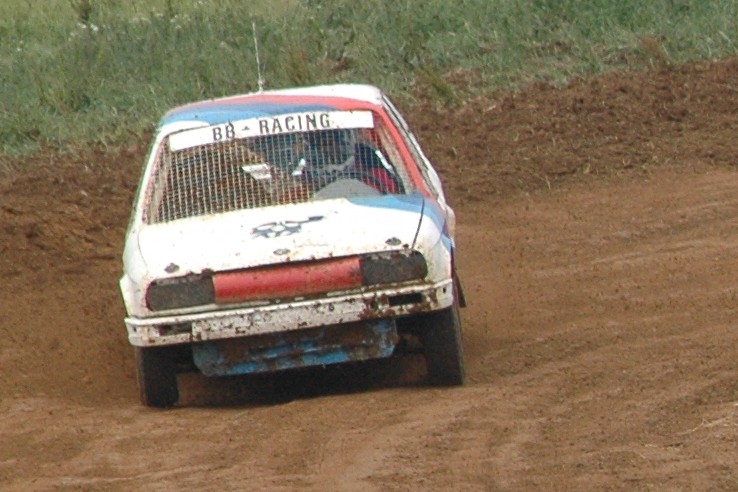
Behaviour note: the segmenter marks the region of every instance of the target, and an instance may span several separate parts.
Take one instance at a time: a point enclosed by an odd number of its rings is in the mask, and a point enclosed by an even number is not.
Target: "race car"
[[[171,407],[179,401],[177,373],[195,369],[207,376],[243,375],[391,357],[408,338],[422,348],[431,384],[451,386],[464,384],[464,365],[458,308],[465,303],[455,266],[455,214],[447,202],[437,174],[397,109],[379,89],[369,85],[341,84],[268,91],[202,101],[172,109],[160,121],[142,175],[126,237],[120,286],[127,313],[125,324],[134,351],[141,403],[154,407]]]

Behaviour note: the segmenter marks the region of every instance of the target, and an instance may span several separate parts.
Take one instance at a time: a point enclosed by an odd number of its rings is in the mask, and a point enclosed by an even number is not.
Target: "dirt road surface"
[[[469,305],[462,313],[469,384],[457,389],[427,387],[422,360],[413,355],[378,363],[262,378],[207,379],[193,375],[182,377],[183,405],[167,412],[148,409],[138,404],[131,349],[126,339],[117,287],[122,239],[146,143],[114,153],[46,154],[7,170],[0,180],[0,485],[2,491],[51,490],[390,490],[738,490],[738,142],[738,60],[728,60],[637,74],[614,74],[570,83],[567,87],[532,86],[517,93],[492,94],[449,111],[427,107],[408,108],[414,128],[442,174],[459,218],[459,265]]]

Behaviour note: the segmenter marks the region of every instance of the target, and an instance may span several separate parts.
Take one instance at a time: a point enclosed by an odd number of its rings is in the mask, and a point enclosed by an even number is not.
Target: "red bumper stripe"
[[[240,302],[254,300],[289,298],[312,295],[355,288],[363,285],[359,257],[333,259],[325,261],[256,268],[243,271],[215,274],[213,280],[216,303]]]

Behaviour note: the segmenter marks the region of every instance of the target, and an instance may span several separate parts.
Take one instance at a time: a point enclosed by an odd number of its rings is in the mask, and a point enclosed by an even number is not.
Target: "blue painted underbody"
[[[195,364],[205,376],[225,376],[269,372],[313,366],[318,366],[387,357],[392,354],[398,341],[396,324],[393,319],[382,319],[320,328],[198,343],[193,345],[193,357]]]

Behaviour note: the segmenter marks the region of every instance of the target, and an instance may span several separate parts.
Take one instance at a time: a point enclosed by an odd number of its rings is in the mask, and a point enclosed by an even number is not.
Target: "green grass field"
[[[420,95],[450,106],[479,91],[514,88],[533,81],[560,83],[574,76],[611,70],[657,68],[696,59],[735,56],[738,42],[738,3],[733,0],[411,0],[394,1],[312,0],[160,0],[156,1],[92,0],[23,1],[0,3],[0,78],[2,85],[0,104],[0,156],[15,156],[45,146],[116,145],[140,138],[171,105],[257,89],[252,23],[256,24],[267,88],[341,81],[369,82],[381,86],[395,98],[407,104]]]

